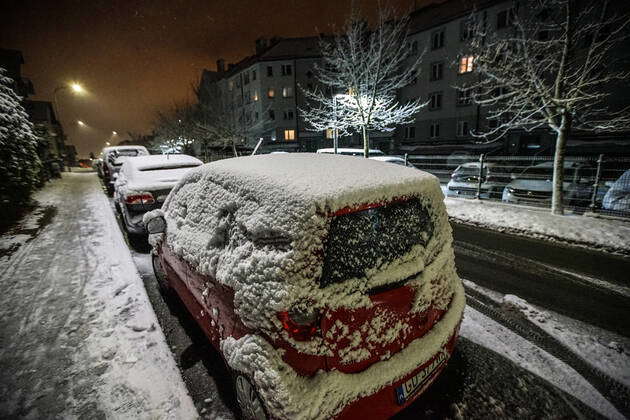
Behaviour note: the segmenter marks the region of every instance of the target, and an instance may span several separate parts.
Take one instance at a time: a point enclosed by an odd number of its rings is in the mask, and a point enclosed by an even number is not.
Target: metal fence
[[[436,155],[432,156],[414,155],[406,155],[407,162],[420,169],[432,173],[438,177],[447,196],[456,197],[495,200],[511,203],[547,207],[551,206],[553,167],[553,156],[493,156],[454,154],[449,156]],[[577,213],[590,212],[630,218],[630,157],[598,156],[565,156],[563,193],[564,207]]]

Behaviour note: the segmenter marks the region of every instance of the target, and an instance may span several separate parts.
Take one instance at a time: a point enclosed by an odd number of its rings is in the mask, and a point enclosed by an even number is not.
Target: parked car
[[[360,148],[337,148],[337,154],[351,156],[364,156],[364,149]],[[369,149],[369,157],[376,156],[384,156],[383,152],[377,149]],[[334,154],[334,148],[325,148],[319,149],[317,151],[318,154]]]
[[[502,200],[506,202],[546,206],[551,205],[553,182],[553,162],[549,161],[530,166],[518,174],[512,174],[512,180],[503,191]],[[565,204],[583,207],[587,207],[590,202],[594,180],[595,168],[591,163],[575,161],[568,159],[564,163],[564,171],[563,194]]]
[[[234,380],[237,399],[245,418],[387,418],[411,404],[439,375],[453,351],[465,303],[463,288],[455,270],[450,229],[438,180],[428,173],[395,165],[384,165],[373,160],[323,154],[293,153],[282,156],[269,154],[220,160],[192,170],[172,191],[161,210],[150,212],[144,218],[154,249],[152,258],[156,277],[164,293],[175,292],[224,359]]]
[[[119,173],[114,174],[115,182],[114,200],[116,208],[121,214],[124,227],[130,234],[141,235],[147,234],[142,220],[145,212],[160,208],[173,187],[190,169],[200,166],[204,163],[195,157],[184,155],[149,155],[151,156],[126,157]]]
[[[603,198],[603,209],[618,212],[630,212],[630,170],[626,170],[610,187]]]
[[[476,196],[479,183],[480,162],[469,162],[458,166],[451,175],[451,178],[447,185],[447,196],[452,197],[472,197]],[[510,175],[505,173],[503,165],[491,162],[487,162],[483,165],[480,194],[481,198],[491,198],[501,199],[503,190],[506,184],[510,182]]]
[[[370,156],[370,159],[383,162],[386,162],[398,165],[405,166],[413,167],[413,165],[407,163],[404,158],[402,158],[398,156],[388,156],[382,155],[384,156],[377,155],[379,156]]]
[[[99,165],[98,172],[106,188],[107,192],[110,196],[113,195],[114,189],[114,183],[113,174],[118,173],[123,162],[122,157],[149,156],[149,151],[143,146],[127,145],[125,146],[114,146],[104,148],[101,153],[101,164]]]

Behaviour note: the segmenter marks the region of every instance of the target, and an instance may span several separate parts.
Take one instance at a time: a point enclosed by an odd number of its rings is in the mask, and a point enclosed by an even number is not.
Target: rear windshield
[[[138,170],[142,172],[153,171],[158,171],[169,170],[187,168],[193,168],[201,165],[199,164],[175,164],[173,165],[165,166],[147,167],[141,168]]]
[[[354,278],[364,278],[367,271],[393,261],[409,252],[416,245],[425,245],[433,234],[433,224],[428,210],[421,204],[419,198],[406,201],[394,202],[389,205],[333,217],[325,246],[324,265],[319,287],[322,287]]]

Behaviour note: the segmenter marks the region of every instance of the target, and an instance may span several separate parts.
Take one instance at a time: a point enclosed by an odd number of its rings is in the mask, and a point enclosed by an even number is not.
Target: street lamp
[[[116,131],[112,131],[112,135],[115,136],[117,135],[117,132]]]
[[[69,90],[76,94],[84,94],[85,92],[84,88],[80,84],[76,82],[72,82],[68,84],[61,85],[55,88],[53,92],[53,104],[56,115],[58,121],[61,121],[61,115],[60,117],[58,98],[58,93],[63,90]]]
[[[79,126],[83,126],[81,127],[85,126],[85,123],[83,121],[79,120],[77,122]]]

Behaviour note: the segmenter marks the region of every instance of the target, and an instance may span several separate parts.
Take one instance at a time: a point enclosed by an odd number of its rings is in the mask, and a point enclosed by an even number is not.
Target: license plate
[[[423,388],[433,379],[434,375],[445,363],[449,359],[450,355],[446,349],[442,349],[421,371],[406,381],[395,389],[396,397],[398,404],[402,405]]]

